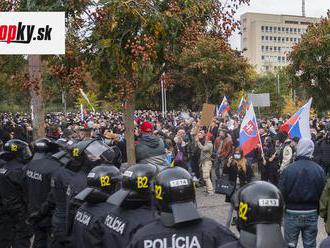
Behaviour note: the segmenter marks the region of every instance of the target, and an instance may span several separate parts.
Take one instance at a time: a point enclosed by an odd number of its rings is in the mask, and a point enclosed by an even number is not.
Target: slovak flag
[[[243,110],[245,101],[244,96],[242,96],[242,97],[239,104],[237,111],[237,112],[239,115],[242,111]]]
[[[260,139],[260,137],[258,131],[257,121],[253,107],[252,103],[251,103],[242,121],[242,123],[240,129],[240,133],[239,137],[240,147],[245,155],[257,148],[258,144],[261,144]]]
[[[300,139],[302,138],[307,139],[311,139],[310,124],[309,125],[310,115],[310,110],[312,101],[311,97],[308,102],[303,106],[288,120],[280,127],[280,131],[282,131],[288,133],[289,138],[295,138],[295,137]]]
[[[217,109],[217,116],[221,115],[229,111],[230,110],[230,106],[228,101],[225,95],[224,97],[221,104],[220,105]]]

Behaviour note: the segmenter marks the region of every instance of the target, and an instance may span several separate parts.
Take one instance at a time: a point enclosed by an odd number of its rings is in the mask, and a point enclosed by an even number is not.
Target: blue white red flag
[[[220,105],[217,109],[217,116],[221,115],[229,111],[230,111],[230,106],[228,101],[225,95],[224,97],[221,104]]]
[[[295,137],[300,139],[302,138],[307,139],[311,139],[310,124],[309,122],[310,118],[310,110],[312,101],[311,97],[308,102],[303,106],[288,120],[280,127],[280,131],[286,132],[290,138],[295,138]]]
[[[239,114],[243,111],[245,100],[244,96],[242,96],[242,97],[239,104],[237,111],[238,115]]]
[[[260,139],[260,137],[258,131],[257,121],[256,117],[252,103],[251,104],[248,109],[242,121],[242,123],[240,129],[240,134],[239,139],[240,143],[240,147],[245,155],[249,153],[258,147],[258,144],[261,144]]]

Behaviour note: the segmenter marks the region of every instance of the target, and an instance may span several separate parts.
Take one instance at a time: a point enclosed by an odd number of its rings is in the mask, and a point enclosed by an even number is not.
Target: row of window
[[[271,67],[269,66],[262,66],[262,71],[269,71]],[[285,67],[283,66],[274,66],[275,71],[277,69],[279,69]]]
[[[284,56],[268,56],[262,55],[261,58],[262,61],[271,62],[275,62],[284,63],[289,61],[289,58]]]
[[[261,31],[264,32],[285,33],[290,34],[303,34],[306,30],[307,29],[295,28],[284,27],[270,26],[261,26]]]
[[[289,52],[291,49],[288,47],[284,47],[270,46],[266,46],[262,45],[261,48],[262,52]]]
[[[295,37],[285,37],[269,36],[261,36],[261,40],[263,41],[280,42],[284,43],[287,42],[291,42],[295,43],[300,42],[301,38]]]

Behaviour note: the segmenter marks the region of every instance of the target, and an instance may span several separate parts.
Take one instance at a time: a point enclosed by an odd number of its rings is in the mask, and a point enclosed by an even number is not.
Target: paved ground
[[[197,191],[197,203],[201,214],[217,221],[224,225],[225,225],[228,216],[229,208],[230,205],[227,203],[225,203],[225,199],[224,196],[215,194],[214,196],[205,196],[202,188],[198,188]],[[324,228],[324,224],[322,220],[320,220],[319,223],[319,230],[317,239],[318,243],[319,244],[326,237],[326,233]],[[235,233],[237,234],[237,231],[235,226],[231,226],[231,230]],[[303,248],[301,241],[297,248]]]

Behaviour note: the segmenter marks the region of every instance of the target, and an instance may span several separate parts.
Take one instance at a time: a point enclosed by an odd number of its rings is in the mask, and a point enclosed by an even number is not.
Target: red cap
[[[209,141],[212,137],[212,135],[209,131],[206,135],[206,136]]]
[[[149,122],[146,121],[142,123],[140,127],[140,129],[142,132],[149,133],[153,131],[153,125]]]

